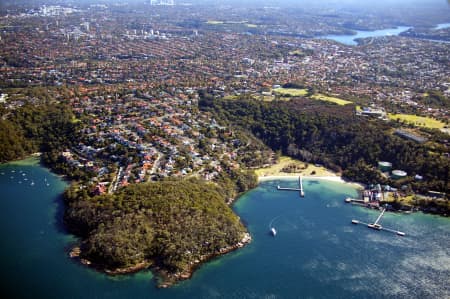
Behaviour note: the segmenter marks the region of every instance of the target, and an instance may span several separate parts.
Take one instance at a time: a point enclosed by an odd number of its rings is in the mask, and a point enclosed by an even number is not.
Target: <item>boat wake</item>
[[[274,237],[276,236],[277,232],[275,228],[273,226],[274,222],[279,218],[282,216],[280,215],[279,215],[275,217],[270,221],[269,226],[269,234],[273,236]]]
[[[269,229],[273,228],[273,224],[277,219],[281,217],[281,215],[279,215],[275,217],[270,221],[269,225]]]

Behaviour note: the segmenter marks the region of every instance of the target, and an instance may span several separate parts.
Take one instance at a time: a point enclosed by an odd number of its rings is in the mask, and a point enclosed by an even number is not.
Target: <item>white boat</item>
[[[359,221],[357,220],[352,220],[352,224],[359,224]]]
[[[397,235],[401,236],[405,236],[405,233],[400,231],[397,231]]]
[[[277,232],[275,228],[272,227],[270,231],[272,235],[272,236],[276,236]]]

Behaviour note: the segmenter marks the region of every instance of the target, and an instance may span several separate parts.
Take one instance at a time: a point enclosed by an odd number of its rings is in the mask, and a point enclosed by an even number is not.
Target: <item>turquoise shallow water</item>
[[[0,280],[3,298],[364,298],[449,298],[450,260],[450,220],[445,218],[421,214],[408,215],[386,214],[382,221],[383,225],[406,232],[407,236],[402,238],[388,233],[369,230],[363,226],[350,225],[351,219],[358,219],[368,222],[377,218],[377,212],[345,204],[343,200],[346,196],[356,196],[356,191],[349,186],[333,182],[305,180],[306,198],[300,198],[296,192],[276,191],[276,185],[295,186],[297,180],[268,181],[241,197],[234,208],[248,226],[254,241],[245,248],[217,259],[201,267],[194,275],[192,279],[167,290],[156,290],[150,271],[129,276],[109,277],[79,265],[68,258],[67,251],[76,239],[66,233],[60,223],[62,208],[60,204],[60,196],[66,184],[47,170],[37,165],[8,165],[0,166],[0,234],[1,238],[0,257],[2,268]],[[269,235],[270,224],[278,230],[276,238]]]

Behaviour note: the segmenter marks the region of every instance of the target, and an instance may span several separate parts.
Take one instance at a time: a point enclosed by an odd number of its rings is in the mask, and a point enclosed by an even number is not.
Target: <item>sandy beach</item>
[[[258,181],[260,182],[272,180],[280,180],[284,179],[297,178],[301,176],[306,179],[312,179],[332,181],[347,184],[352,185],[356,188],[360,189],[364,189],[365,186],[362,184],[354,182],[349,182],[343,179],[339,174],[319,165],[315,165],[287,157],[281,157],[277,163],[271,166],[266,168],[262,168],[255,171],[258,176]],[[300,171],[291,172],[290,173],[282,171],[288,167],[295,167]]]

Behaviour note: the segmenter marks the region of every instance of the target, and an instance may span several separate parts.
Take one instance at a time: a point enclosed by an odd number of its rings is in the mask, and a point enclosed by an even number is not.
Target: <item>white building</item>
[[[1,94],[0,97],[0,103],[5,103],[7,99],[8,95],[6,94]]]
[[[158,5],[169,6],[173,6],[174,4],[174,0],[151,0],[150,3],[152,5]]]

